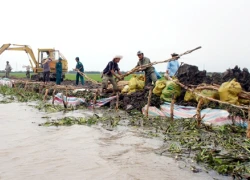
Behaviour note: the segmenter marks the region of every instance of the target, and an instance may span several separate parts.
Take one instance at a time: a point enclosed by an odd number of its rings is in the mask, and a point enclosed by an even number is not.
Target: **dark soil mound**
[[[228,69],[222,74],[222,78],[223,82],[229,81],[235,78],[241,85],[244,90],[246,91],[250,91],[250,76],[249,72],[247,68],[243,68],[243,70],[242,70],[237,66],[236,66],[232,69]]]
[[[148,101],[148,97],[149,91],[146,90],[135,92],[131,94],[122,94],[120,95],[120,99],[119,103],[120,107],[121,108],[125,110],[129,110],[134,109],[141,111],[142,108],[146,105]],[[150,106],[155,106],[159,108],[162,103],[163,103],[160,99],[160,97],[155,95],[156,94],[152,94]]]
[[[207,75],[206,71],[199,71],[198,67],[192,65],[184,64],[184,65],[180,67],[178,72],[177,77],[180,82],[185,85],[198,85],[202,83],[211,84],[216,84],[220,85],[224,82],[230,81],[231,80],[235,78],[241,85],[244,91],[250,91],[250,76],[249,72],[247,68],[243,68],[243,70],[242,70],[237,66],[236,66],[232,69],[228,69],[223,73],[212,73],[211,76]]]
[[[184,64],[184,65],[180,67],[177,76],[178,80],[182,83],[186,85],[197,85],[203,83],[204,81],[207,83],[210,83],[210,77],[207,80],[206,71],[199,71],[197,66],[190,65],[186,64]],[[209,82],[207,82],[205,81],[209,81]]]

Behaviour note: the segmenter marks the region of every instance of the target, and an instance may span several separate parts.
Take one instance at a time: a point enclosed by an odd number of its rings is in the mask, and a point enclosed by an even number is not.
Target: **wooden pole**
[[[28,81],[26,81],[24,88],[25,91],[27,86]]]
[[[46,88],[44,97],[43,101],[46,101],[46,99],[48,92],[48,88],[47,90]]]
[[[170,109],[170,118],[172,122],[174,119],[174,106],[175,100],[175,96],[173,93],[172,97]]]
[[[101,84],[96,81],[87,76],[86,74],[78,70],[76,70],[80,75],[84,77],[88,80],[95,84]]]
[[[117,92],[116,95],[116,111],[118,111],[119,107],[119,92]]]
[[[183,53],[178,55],[179,56],[173,57],[172,57],[166,60],[153,62],[148,64],[136,67],[126,73],[121,76],[123,78],[131,74],[133,74],[133,73],[141,70],[152,66],[157,64],[164,63],[176,60],[177,59],[184,55],[191,53],[196,50],[200,49],[202,47],[200,46],[194,49],[190,50],[189,50]]]
[[[68,103],[68,96],[67,85],[66,88],[66,106]]]
[[[152,88],[150,88],[149,92],[148,101],[146,109],[146,117],[148,117],[149,108],[151,100],[152,92]]]
[[[55,92],[55,90],[54,88],[52,95],[52,104],[54,105]]]
[[[204,99],[211,100],[209,101],[217,102],[223,104],[231,105],[232,106],[240,109],[244,109],[246,110],[249,108],[246,106],[240,106],[236,105],[226,102],[225,102],[218,100],[208,97],[205,96],[200,94],[200,93],[195,92],[194,89],[189,88],[183,84],[178,81],[179,80],[174,80],[170,77],[168,77],[168,80],[170,80],[181,86],[183,88],[190,91],[196,95]]]
[[[249,138],[250,140],[250,108],[249,106],[248,113],[248,120],[247,133],[246,132],[247,138]]]
[[[67,107],[67,105],[64,100],[64,96],[62,92],[62,99],[65,110]]]
[[[196,113],[197,123],[198,127],[200,127],[202,118],[201,115],[200,110],[201,112],[201,108],[203,101],[203,100],[204,99],[200,98],[197,106]]]

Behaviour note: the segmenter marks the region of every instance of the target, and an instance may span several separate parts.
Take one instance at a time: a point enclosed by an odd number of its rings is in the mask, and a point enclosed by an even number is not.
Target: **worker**
[[[45,85],[49,82],[50,76],[50,63],[52,60],[48,55],[48,58],[44,60],[43,64],[42,62],[43,66],[43,80]]]
[[[155,73],[158,80],[161,79],[162,76],[161,75],[158,71],[157,72],[155,68]]]
[[[56,64],[56,84],[59,85],[61,84],[62,70],[62,61],[61,63],[62,59],[63,58],[59,58],[57,63]]]
[[[118,90],[117,84],[115,78],[114,80],[114,75],[117,79],[122,80],[123,78],[121,77],[122,73],[120,71],[118,64],[122,58],[122,56],[115,56],[112,61],[109,62],[105,68],[102,73],[102,94],[106,93],[107,88],[108,84],[108,80],[113,86],[113,94],[117,92]],[[116,72],[118,73],[115,73]]]
[[[156,73],[155,74],[155,69],[152,65],[151,67],[143,68],[140,69],[140,71],[144,71],[145,73],[145,89],[147,89],[151,88],[152,84],[153,81],[154,85],[157,80]],[[143,52],[138,50],[137,55],[139,59],[138,63],[137,63],[136,67],[144,65],[151,63],[149,58],[145,57]]]
[[[7,61],[6,64],[5,70],[6,72],[5,77],[8,78],[9,78],[9,73],[11,72],[12,68],[10,64],[9,65],[9,61]]]
[[[29,80],[30,78],[30,68],[31,68],[28,64],[27,66],[23,66],[23,68],[26,68],[26,76]]]
[[[77,63],[76,66],[75,71],[79,71],[83,73],[84,73],[84,68],[82,63],[80,62],[79,57],[76,57],[75,59]],[[80,78],[82,86],[83,84],[84,86],[84,78],[81,74],[77,72],[76,77],[76,84],[77,86],[79,82],[79,78]]]
[[[175,76],[175,75],[179,68],[179,64],[178,59],[179,59],[179,55],[175,53],[174,53],[170,55],[173,56],[171,57],[176,59],[173,61],[168,62],[166,71],[166,75],[170,76],[171,77]]]

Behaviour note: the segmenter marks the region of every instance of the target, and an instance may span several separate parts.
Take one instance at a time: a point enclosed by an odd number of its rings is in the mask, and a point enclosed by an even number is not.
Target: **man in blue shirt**
[[[178,61],[179,57],[178,57],[179,55],[175,53],[171,54],[172,57],[176,57],[177,58],[173,61],[168,62],[166,73],[167,74],[171,77],[175,76],[175,75],[179,68],[179,63]]]
[[[75,59],[77,63],[76,66],[75,70],[79,70],[80,72],[84,72],[84,68],[82,63],[79,61],[79,57],[76,57]],[[76,84],[77,86],[79,82],[79,78],[80,78],[82,86],[83,84],[84,86],[84,79],[82,75],[80,75],[77,71],[76,78]]]

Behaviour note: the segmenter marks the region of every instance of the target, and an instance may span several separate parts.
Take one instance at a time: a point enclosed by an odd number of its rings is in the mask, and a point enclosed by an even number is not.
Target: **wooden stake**
[[[54,100],[55,94],[55,90],[54,88],[52,95],[52,103],[54,106]]]
[[[66,85],[66,106],[68,104],[67,99],[68,101],[68,96],[67,87]]]
[[[152,87],[149,91],[148,101],[146,109],[146,117],[148,117],[148,113],[151,100],[152,92]]]
[[[119,92],[117,92],[116,95],[116,111],[118,111],[119,107]]]
[[[28,81],[26,81],[24,88],[25,91],[27,86]]]
[[[64,100],[64,96],[62,92],[62,99],[64,106],[65,109],[67,109],[67,104]]]
[[[249,106],[248,113],[248,121],[247,134],[246,132],[247,138],[249,138],[250,140],[250,108]]]
[[[174,118],[174,106],[175,100],[175,96],[173,93],[172,97],[170,109],[170,118],[173,122]]]
[[[46,88],[44,97],[43,101],[46,101],[46,99],[48,92],[49,89],[47,89]]]
[[[197,123],[198,127],[200,127],[202,118],[201,115],[200,110],[201,112],[201,108],[203,101],[203,100],[204,99],[200,98],[198,103],[196,113]]]

